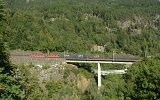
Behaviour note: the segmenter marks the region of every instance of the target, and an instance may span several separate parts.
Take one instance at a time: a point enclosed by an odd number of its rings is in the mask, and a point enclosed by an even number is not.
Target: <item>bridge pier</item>
[[[99,62],[98,64],[98,89],[100,89],[101,85],[101,67]]]

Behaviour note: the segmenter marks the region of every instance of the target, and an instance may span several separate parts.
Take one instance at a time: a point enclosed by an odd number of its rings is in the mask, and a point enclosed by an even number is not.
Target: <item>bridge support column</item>
[[[101,70],[100,63],[98,63],[98,89],[100,89],[101,85]]]

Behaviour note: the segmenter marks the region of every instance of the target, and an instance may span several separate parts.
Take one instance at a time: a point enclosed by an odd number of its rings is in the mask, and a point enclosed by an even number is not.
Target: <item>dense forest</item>
[[[4,0],[0,0],[0,100],[160,100],[160,66],[160,57],[159,53],[160,49],[160,0]],[[147,54],[152,56],[134,64],[128,68],[127,73],[123,75],[108,75],[102,77],[102,86],[98,91],[97,82],[97,75],[93,74],[92,69],[94,69],[96,65],[88,64],[77,64],[76,66],[71,64],[61,64],[53,67],[46,65],[41,68],[31,64],[27,65],[16,65],[11,62],[9,58],[9,49],[13,50],[17,49],[26,50],[36,50],[46,52],[59,52],[68,51],[74,53],[78,53],[91,52],[92,45],[96,45],[105,47],[105,53],[109,53],[113,51],[126,53],[143,56]],[[129,66],[111,65],[106,66],[102,65],[102,70],[111,69],[118,69],[127,67]]]
[[[114,50],[118,52],[130,53],[131,54],[143,56],[146,51],[148,55],[152,55],[160,51],[160,13],[160,2],[157,0],[119,0],[6,0],[6,7],[5,12],[6,16],[6,20],[4,25],[7,26],[5,30],[3,30],[4,37],[4,41],[8,42],[10,49],[34,50],[47,51],[53,51],[62,52],[67,50],[71,52],[77,53],[86,51],[90,52],[93,45],[97,45],[105,47],[105,52],[111,52]]]

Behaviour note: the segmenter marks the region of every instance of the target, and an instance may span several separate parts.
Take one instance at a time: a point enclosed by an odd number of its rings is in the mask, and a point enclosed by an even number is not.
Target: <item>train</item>
[[[72,59],[77,60],[75,59],[79,60],[77,59],[86,60],[92,59],[93,60],[102,59],[100,60],[104,59],[103,60],[106,58],[102,55],[93,55],[79,54],[32,54],[29,56],[33,57],[46,58],[65,58],[66,60],[70,59],[68,60]]]
[[[43,54],[43,53],[35,51],[21,51],[15,50],[17,51],[13,51],[9,54],[11,54],[11,57],[20,57],[18,58],[25,57],[33,58],[52,59],[60,59],[62,58],[68,60],[73,60],[71,59],[76,60],[97,60],[101,61],[99,60],[104,61],[102,60],[106,61],[104,60],[119,61],[139,61],[143,59],[142,57],[132,55],[123,53],[117,54],[115,54],[117,53],[108,55],[102,54],[73,54],[57,53]]]
[[[141,58],[139,56],[127,55],[128,54],[122,55],[114,55],[114,57],[112,56],[108,56],[97,54],[89,54],[91,55],[83,54],[32,54],[29,56],[33,57],[46,58],[63,58],[67,60],[99,60],[103,61],[107,60],[122,61],[139,61]]]

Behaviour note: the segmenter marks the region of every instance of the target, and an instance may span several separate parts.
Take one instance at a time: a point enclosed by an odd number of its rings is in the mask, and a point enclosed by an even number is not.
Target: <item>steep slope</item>
[[[5,39],[9,44],[12,49],[16,49],[20,48],[26,50],[37,50],[48,51],[46,50],[55,51],[64,51],[68,50],[71,52],[81,52],[90,51],[93,45],[97,44],[105,47],[105,51],[110,52],[114,50],[127,53],[142,55],[147,52],[151,55],[159,52],[160,48],[160,39],[159,41],[160,33],[160,16],[160,2],[157,0],[104,0],[96,0],[92,2],[89,0],[86,1],[82,0],[36,0],[28,2],[27,4],[25,0],[15,0],[14,2],[11,0],[7,0],[6,5],[8,9],[6,12],[8,19],[6,22],[7,26],[8,26],[4,32]]]

